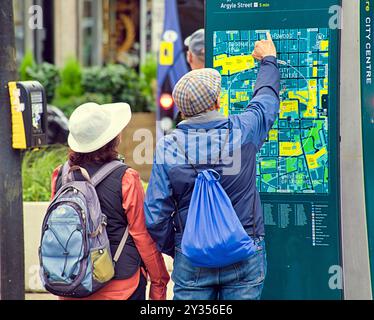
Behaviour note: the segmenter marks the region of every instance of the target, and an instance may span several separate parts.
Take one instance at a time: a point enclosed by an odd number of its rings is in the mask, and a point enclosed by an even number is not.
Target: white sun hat
[[[129,123],[132,117],[131,108],[128,103],[119,103],[103,105],[99,105],[95,103],[86,103],[77,108],[72,115],[69,121],[69,128],[70,132],[68,140],[69,147],[75,152],[80,153],[90,153],[99,150],[119,135]]]

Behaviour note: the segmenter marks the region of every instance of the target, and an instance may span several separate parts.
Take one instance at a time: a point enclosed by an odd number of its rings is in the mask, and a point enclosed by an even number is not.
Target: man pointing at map
[[[173,97],[185,120],[178,125],[177,129],[160,141],[156,151],[156,157],[146,199],[145,208],[148,230],[162,252],[175,258],[173,276],[175,285],[174,292],[176,300],[256,300],[261,298],[267,267],[264,236],[265,238],[264,222],[259,193],[256,188],[256,155],[265,141],[279,111],[280,74],[277,59],[277,51],[269,32],[266,40],[256,42],[253,57],[260,61],[260,65],[254,94],[245,112],[239,115],[231,115],[227,118],[219,112],[220,108],[221,78],[219,72],[213,69],[204,69],[192,71],[181,79],[174,89]],[[181,246],[185,227],[190,206],[197,205],[191,201],[197,174],[212,168],[221,175],[220,183],[227,194],[245,231],[255,242],[255,253],[245,260],[223,268],[202,268],[194,266],[188,258],[182,254]],[[228,165],[224,158],[229,155],[225,151],[225,146],[231,144],[230,152],[240,154],[241,164],[238,172],[229,174]],[[239,145],[232,146],[235,136],[234,132],[240,132]],[[175,159],[175,154],[181,144],[185,151]]]

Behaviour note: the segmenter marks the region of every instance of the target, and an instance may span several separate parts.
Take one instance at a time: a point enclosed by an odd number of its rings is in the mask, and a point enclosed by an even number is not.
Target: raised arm
[[[255,49],[253,53],[253,57],[261,61],[260,70],[257,78],[254,95],[245,112],[240,115],[232,116],[231,119],[241,131],[244,143],[254,143],[258,149],[260,149],[274,123],[279,110],[280,104],[279,94],[280,88],[280,74],[276,56],[277,54],[275,46],[268,32],[268,39],[256,42]]]

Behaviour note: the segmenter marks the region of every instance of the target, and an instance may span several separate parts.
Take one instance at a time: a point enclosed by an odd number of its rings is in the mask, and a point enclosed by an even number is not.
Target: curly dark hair
[[[69,154],[69,162],[71,166],[83,166],[87,164],[104,164],[110,162],[119,158],[119,153],[118,149],[120,144],[120,136],[118,136],[103,147],[98,150],[91,153],[83,154],[85,153],[77,153],[70,149]]]

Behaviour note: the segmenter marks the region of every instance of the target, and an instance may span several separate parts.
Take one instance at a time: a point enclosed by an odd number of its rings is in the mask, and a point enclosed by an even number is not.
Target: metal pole
[[[23,218],[22,186],[21,169],[21,157],[20,152],[12,149],[11,122],[11,112],[7,82],[16,80],[17,76],[15,42],[12,0],[2,0],[0,10],[0,113],[0,277],[0,300],[24,300],[25,296],[24,255]]]

